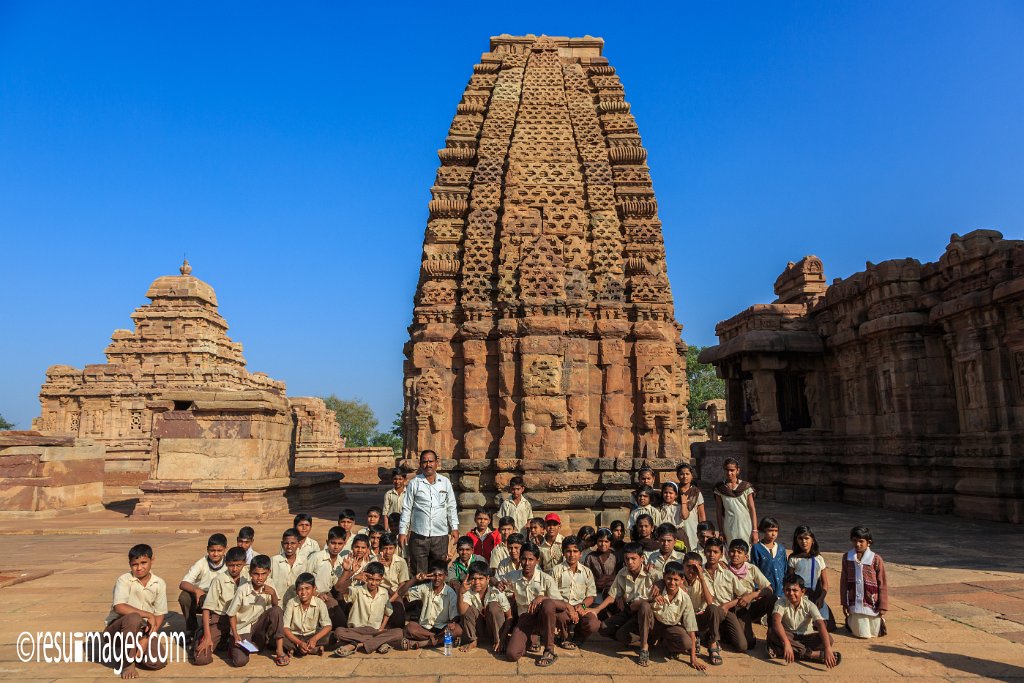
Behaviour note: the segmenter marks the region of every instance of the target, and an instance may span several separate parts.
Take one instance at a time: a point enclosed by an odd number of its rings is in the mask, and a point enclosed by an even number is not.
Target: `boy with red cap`
[[[539,547],[541,558],[542,570],[546,573],[550,574],[555,566],[561,562],[563,557],[562,546],[563,537],[560,533],[561,521],[559,515],[555,513],[548,513],[544,519],[545,525],[545,535]]]

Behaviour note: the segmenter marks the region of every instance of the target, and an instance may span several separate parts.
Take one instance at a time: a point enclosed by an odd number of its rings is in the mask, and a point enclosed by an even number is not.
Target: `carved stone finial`
[[[191,266],[186,258],[183,263],[179,269],[181,275],[186,276],[190,275],[192,271]]]

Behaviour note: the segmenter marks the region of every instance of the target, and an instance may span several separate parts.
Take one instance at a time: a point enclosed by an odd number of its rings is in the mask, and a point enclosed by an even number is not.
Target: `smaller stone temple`
[[[107,362],[78,369],[63,365],[51,366],[40,393],[41,415],[32,425],[39,434],[83,438],[105,448],[103,482],[105,503],[139,498],[133,514],[172,518],[186,512],[190,518],[201,518],[205,512],[261,518],[296,504],[308,508],[327,501],[337,492],[343,446],[334,414],[317,398],[288,399],[284,383],[247,370],[241,344],[230,339],[212,286],[193,276],[186,260],[178,275],[158,277],[145,293],[150,302],[132,313],[135,330],[116,330],[106,351]],[[329,470],[316,470],[305,465],[326,460],[335,465]]]
[[[727,422],[717,428],[725,440],[698,445],[703,478],[719,476],[718,462],[727,455],[745,460],[747,477],[756,482],[763,495],[777,499],[839,501],[913,512],[944,513],[1001,521],[1024,523],[1024,241],[1005,240],[998,231],[977,230],[962,236],[955,234],[938,262],[924,264],[910,258],[868,264],[865,270],[826,286],[822,262],[812,255],[789,265],[775,283],[776,302],[756,305],[717,325],[719,345],[705,350],[699,360],[713,363],[727,383]]]

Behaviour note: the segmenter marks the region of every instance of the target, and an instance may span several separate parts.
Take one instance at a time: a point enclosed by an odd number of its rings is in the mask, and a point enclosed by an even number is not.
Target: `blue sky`
[[[214,285],[233,339],[243,342],[250,369],[287,381],[290,395],[335,394],[367,400],[385,424],[401,406],[401,366],[437,154],[463,88],[491,34],[600,35],[622,79],[647,148],[665,232],[669,272],[686,341],[713,344],[715,323],[751,304],[772,300],[772,282],[788,261],[812,253],[822,257],[830,280],[891,257],[938,258],[951,233],[992,227],[1017,240],[1024,235],[1024,4],[1011,2],[603,3],[138,3],[0,2],[0,287],[0,413],[23,429],[38,412],[37,393],[48,365],[100,363],[112,330],[126,327],[154,277],[175,272],[186,251],[197,276]]]

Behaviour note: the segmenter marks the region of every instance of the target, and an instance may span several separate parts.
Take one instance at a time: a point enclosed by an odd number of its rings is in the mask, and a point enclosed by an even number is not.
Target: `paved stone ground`
[[[1020,527],[948,517],[919,516],[829,504],[776,504],[765,500],[761,512],[777,516],[783,526],[783,540],[796,523],[812,523],[830,566],[836,567],[851,525],[863,523],[873,528],[877,551],[886,559],[892,592],[888,637],[862,642],[836,633],[837,649],[845,655],[841,667],[829,673],[820,665],[798,663],[787,666],[764,658],[763,627],[754,629],[760,642],[752,656],[725,652],[725,665],[708,671],[707,676],[785,681],[830,678],[952,680],[963,678],[1024,681],[1024,572],[1019,566],[1024,554],[1024,536]],[[13,643],[24,630],[76,631],[98,629],[108,609],[113,579],[127,568],[126,551],[132,543],[148,542],[156,549],[154,571],[170,585],[169,604],[176,610],[177,584],[187,567],[204,552],[205,536],[218,530],[232,537],[240,523],[190,525],[171,522],[134,522],[113,510],[65,518],[0,522],[0,596],[4,616],[0,623],[0,678],[7,680],[112,680],[113,672],[95,664],[20,663]],[[526,676],[538,683],[674,676],[702,676],[682,663],[666,661],[656,650],[649,670],[640,670],[631,654],[598,637],[579,652],[560,651],[560,660],[551,669],[537,669],[531,655],[512,665],[483,650],[446,658],[437,652],[393,653],[385,657],[360,654],[345,660],[310,658],[293,660],[288,668],[279,668],[263,656],[254,657],[247,668],[236,671],[220,660],[205,668],[175,663],[158,674],[142,673],[143,678],[209,678],[238,680],[287,677],[314,680],[327,677],[379,683],[389,676],[410,683],[506,682],[510,676]],[[289,522],[284,518],[258,524],[255,548],[266,553],[275,549],[274,539]],[[381,496],[365,487],[349,490],[340,506],[362,510]],[[317,510],[314,534],[321,538],[337,510]],[[170,627],[181,627],[181,615],[171,612]],[[835,596],[828,601],[838,609]]]

